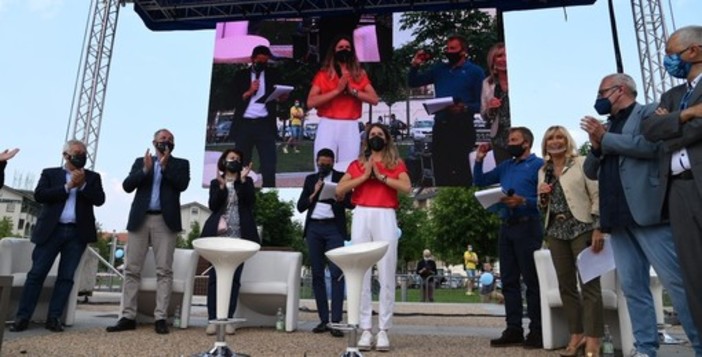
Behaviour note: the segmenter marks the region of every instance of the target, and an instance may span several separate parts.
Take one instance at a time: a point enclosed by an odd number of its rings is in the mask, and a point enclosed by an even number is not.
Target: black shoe
[[[500,338],[490,340],[490,347],[501,347],[516,346],[524,344],[523,331],[515,328],[508,328],[504,330]]]
[[[322,322],[315,327],[312,330],[313,333],[322,333],[326,332],[330,330],[326,323],[324,322]]]
[[[53,318],[48,318],[45,324],[45,328],[53,332],[63,332],[64,330],[63,324],[62,324],[60,319],[55,317]]]
[[[543,348],[543,344],[542,335],[541,331],[530,331],[523,343],[523,348],[528,349],[539,349]]]
[[[19,332],[23,331],[27,329],[29,325],[29,319],[19,318],[18,317],[10,327],[10,331],[15,332]]]
[[[331,335],[334,337],[341,338],[339,337],[344,337],[344,332],[338,329],[332,328],[329,330]]]
[[[136,328],[136,320],[130,319],[123,317],[118,320],[118,321],[115,325],[107,327],[106,330],[108,332],[118,332],[130,330],[135,330]]]
[[[156,333],[161,334],[167,334],[170,332],[169,331],[166,320],[162,319],[160,320],[155,321],[154,326]]]

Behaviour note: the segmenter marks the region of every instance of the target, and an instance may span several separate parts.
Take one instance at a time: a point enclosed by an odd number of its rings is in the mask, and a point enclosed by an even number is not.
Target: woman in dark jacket
[[[255,202],[255,193],[252,179],[247,176],[250,171],[250,165],[246,167],[241,166],[244,159],[243,155],[238,149],[228,149],[223,152],[217,163],[218,173],[216,178],[210,182],[209,207],[212,213],[205,223],[202,232],[202,237],[210,237],[214,236],[240,238],[260,243],[260,240],[254,218],[253,209]],[[207,295],[208,319],[212,320],[216,319],[216,276],[215,269],[210,269]],[[240,280],[244,263],[242,263],[237,269],[234,275],[228,313],[228,317],[232,318],[235,311],[240,287]],[[209,323],[205,333],[212,335],[216,333],[216,325]],[[225,330],[227,334],[235,334],[234,325],[228,324]]]

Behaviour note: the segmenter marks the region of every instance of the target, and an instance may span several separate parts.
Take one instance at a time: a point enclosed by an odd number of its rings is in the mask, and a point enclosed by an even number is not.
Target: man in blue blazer
[[[127,227],[128,233],[128,244],[126,255],[125,278],[123,288],[123,307],[122,316],[115,326],[106,327],[109,333],[136,329],[137,298],[142,268],[149,246],[153,248],[157,273],[156,307],[154,312],[155,324],[155,331],[160,334],[169,333],[166,321],[172,287],[173,275],[172,264],[178,233],[182,231],[180,208],[180,193],[186,190],[190,181],[189,161],[171,156],[174,146],[174,136],[168,129],[160,129],[154,134],[153,145],[157,153],[153,157],[148,148],[143,158],[136,158],[129,175],[123,182],[123,188],[128,194],[136,190],[130,213]]]
[[[305,225],[303,234],[307,242],[313,277],[313,289],[320,322],[313,330],[314,334],[329,331],[333,337],[344,337],[340,330],[327,327],[330,320],[328,298],[325,283],[325,267],[328,263],[324,252],[344,246],[344,241],[348,239],[345,210],[353,208],[350,199],[350,193],[344,196],[320,200],[320,194],[325,183],[338,183],[345,173],[333,170],[334,158],[334,153],[331,149],[323,148],[317,154],[317,160],[318,172],[307,176],[300,196],[297,203],[297,208],[300,213],[307,211]],[[341,321],[343,312],[344,280],[340,278],[342,274],[341,270],[332,262],[328,262],[331,279],[331,322],[337,323]]]
[[[58,255],[61,254],[57,278],[51,298],[45,327],[54,332],[63,332],[63,325],[60,319],[63,313],[74,283],[73,277],[88,243],[97,242],[97,232],[93,207],[102,205],[106,200],[99,174],[84,168],[87,158],[86,146],[80,140],[70,140],[63,146],[64,167],[48,168],[43,171],[34,193],[35,200],[43,205],[30,240],[36,245],[32,254],[32,267],[28,273],[15,320],[10,330],[16,332],[26,330],[33,314],[45,279]]]
[[[665,190],[659,179],[659,166],[660,144],[647,141],[642,134],[642,120],[655,111],[656,104],[642,105],[636,102],[636,84],[630,76],[620,73],[606,76],[601,82],[595,107],[600,115],[609,115],[607,128],[595,118],[587,116],[582,119],[581,126],[589,135],[592,148],[583,166],[588,178],[599,180],[600,203],[600,224],[602,232],[610,234],[617,270],[617,275],[626,299],[634,335],[636,352],[648,356],[655,356],[659,345],[657,323],[652,295],[649,289],[641,288],[649,286],[649,270],[652,265],[670,297],[685,331],[695,350],[700,351],[699,336],[691,318],[680,268],[670,226],[661,220],[660,209],[662,197],[661,191]]]

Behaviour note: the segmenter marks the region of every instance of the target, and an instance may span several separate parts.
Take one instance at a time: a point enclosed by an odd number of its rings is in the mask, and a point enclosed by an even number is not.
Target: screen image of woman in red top
[[[367,74],[360,65],[351,38],[346,36],[340,36],[331,42],[321,68],[314,77],[307,101],[307,108],[316,108],[320,119],[314,144],[314,153],[324,148],[329,148],[334,152],[336,160],[335,169],[343,172],[350,162],[358,156],[360,144],[357,120],[362,116],[362,102],[366,102],[376,106],[379,100]]]
[[[355,207],[353,214],[351,233],[351,244],[355,244],[374,241],[385,241],[389,243],[388,250],[377,264],[378,278],[380,285],[378,325],[379,331],[375,338],[371,335],[372,324],[371,287],[370,283],[371,269],[367,272],[363,282],[360,311],[360,326],[363,332],[357,346],[361,350],[369,350],[374,344],[377,351],[388,351],[390,347],[387,331],[391,327],[395,297],[395,278],[398,242],[396,210],[399,206],[398,193],[410,193],[411,185],[405,164],[402,160],[387,127],[375,122],[367,130],[368,141],[364,141],[363,153],[349,165],[348,169],[337,185],[337,193],[342,195],[352,190],[351,200]]]

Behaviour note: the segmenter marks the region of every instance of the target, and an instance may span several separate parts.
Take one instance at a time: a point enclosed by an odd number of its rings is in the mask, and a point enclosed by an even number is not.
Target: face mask
[[[691,63],[684,62],[679,54],[674,54],[670,55],[666,55],[664,58],[664,66],[667,72],[672,76],[676,78],[686,79],[691,69]]]
[[[552,154],[557,154],[564,153],[566,150],[565,146],[560,148],[547,148],[547,153]]]
[[[612,108],[612,104],[609,99],[609,97],[605,97],[603,98],[597,98],[595,104],[594,103],[594,108],[600,116],[601,115],[607,115],[611,113]]]
[[[252,66],[253,70],[257,73],[259,73],[265,70],[267,65],[264,63],[254,62]]]
[[[373,136],[375,137],[371,137],[368,141],[369,146],[372,151],[380,151],[384,149],[386,144],[384,139],[378,136]]]
[[[319,175],[322,177],[326,177],[332,170],[332,165],[320,164],[318,167]]]
[[[445,52],[445,55],[448,60],[449,64],[454,65],[460,61],[463,57],[462,53],[460,52]]]
[[[170,142],[165,141],[163,142],[158,142],[154,144],[156,148],[161,154],[165,154],[167,148],[169,153],[173,153],[172,152],[174,148],[174,144]]]
[[[349,50],[341,50],[336,52],[335,53],[335,57],[336,61],[344,63],[348,62],[352,57],[352,52]]]
[[[242,166],[241,162],[237,160],[232,160],[234,161],[226,161],[225,164],[225,170],[231,173],[238,173],[242,170]]]
[[[512,157],[518,158],[522,156],[526,150],[522,145],[524,144],[523,142],[520,144],[508,145],[507,144],[506,149]]]
[[[472,246],[468,246],[468,251],[472,251]]]
[[[294,105],[296,107],[300,107],[300,103],[299,102],[295,102]]]
[[[69,155],[68,160],[72,165],[78,169],[80,169],[84,167],[87,161],[87,155],[85,154],[77,154],[73,155]]]

